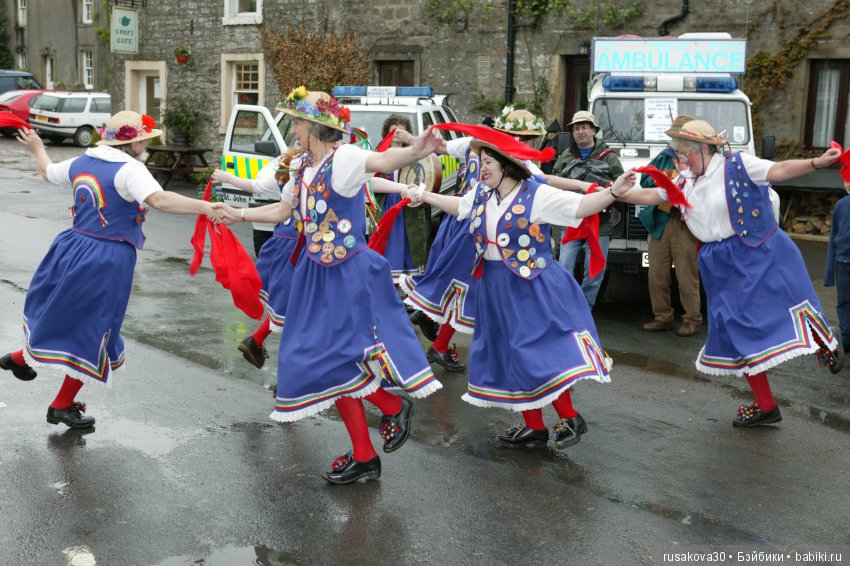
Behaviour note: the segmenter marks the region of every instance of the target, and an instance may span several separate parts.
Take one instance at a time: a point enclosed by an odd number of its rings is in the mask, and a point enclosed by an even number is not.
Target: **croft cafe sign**
[[[139,41],[138,26],[139,17],[137,10],[113,6],[111,14],[111,31],[110,36],[111,52],[125,54],[137,54]]]

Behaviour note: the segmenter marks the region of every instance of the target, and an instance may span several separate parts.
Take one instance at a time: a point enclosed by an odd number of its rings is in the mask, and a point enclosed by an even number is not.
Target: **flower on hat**
[[[515,108],[512,104],[503,108],[501,115],[495,118],[493,124],[494,128],[507,131],[541,131],[545,129],[543,120],[528,113],[534,119],[529,119],[526,117],[516,115],[512,117],[510,115],[515,112]]]
[[[153,117],[149,115],[142,115],[142,124],[143,128],[146,133],[151,133],[152,129],[156,128],[156,124]]]
[[[296,102],[303,99],[307,96],[309,91],[302,85],[293,89],[288,95],[286,100],[289,101]]]

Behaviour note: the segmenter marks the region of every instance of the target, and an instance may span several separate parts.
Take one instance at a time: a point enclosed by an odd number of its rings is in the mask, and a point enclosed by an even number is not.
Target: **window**
[[[27,7],[26,0],[17,0],[17,19],[19,27],[25,27],[27,22]]]
[[[379,81],[379,86],[415,86],[414,73],[414,61],[407,61],[401,60],[399,61],[375,61],[378,67]]]
[[[808,101],[806,115],[806,126],[804,142],[808,147],[819,148],[829,147],[830,140],[837,140],[846,146],[850,140],[850,129],[848,107],[848,82],[850,82],[850,60],[812,60],[808,89]]]
[[[221,109],[219,129],[219,133],[226,133],[231,112],[235,104],[250,104],[261,105],[265,104],[265,70],[264,57],[263,53],[245,54],[229,54],[223,53],[221,57]]]
[[[255,149],[255,142],[260,141],[275,140],[268,122],[260,112],[241,110],[237,115],[231,137],[231,143],[229,150],[233,152],[252,154],[259,154]]]
[[[44,61],[43,65],[44,69],[44,76],[45,86],[49,89],[54,89],[54,57],[47,55],[49,56],[44,56]]]
[[[108,98],[94,98],[92,101],[90,112],[96,113],[100,113],[111,114],[111,100]]]
[[[71,97],[65,99],[62,103],[60,111],[66,113],[81,113],[85,111],[88,100],[88,98],[82,97]]]
[[[262,23],[262,0],[224,0],[224,16],[222,19],[222,25],[238,25],[257,24]]]
[[[27,52],[26,48],[20,48],[20,50],[18,53],[18,68],[22,70],[28,70],[28,63]]]
[[[257,62],[249,63],[237,63],[233,65],[234,69],[234,77],[233,81],[234,89],[234,97],[233,104],[244,104],[257,105],[259,102],[259,66]]]
[[[82,0],[81,20],[83,24],[89,24],[93,23],[94,0]]]
[[[82,75],[82,81],[86,89],[94,89],[94,64],[92,51],[88,50],[81,51],[82,69],[81,67]]]

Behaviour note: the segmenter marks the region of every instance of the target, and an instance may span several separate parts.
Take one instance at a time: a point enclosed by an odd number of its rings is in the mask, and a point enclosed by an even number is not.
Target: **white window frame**
[[[258,95],[258,100],[257,104],[261,104],[262,100],[259,97],[260,92],[259,83],[259,64],[255,61],[236,61],[231,63],[231,67],[233,75],[232,78],[232,106],[241,103],[238,99],[240,94],[249,94],[254,93]],[[258,68],[257,89],[244,89],[238,90],[236,89],[238,81],[237,77],[238,65],[255,64]]]
[[[94,90],[94,58],[92,50],[80,50],[81,62],[81,71],[82,75],[81,79],[84,85],[87,90]]]
[[[86,24],[92,24],[94,16],[94,0],[82,0],[81,23]]]
[[[27,19],[27,5],[26,0],[16,0],[17,4],[17,18],[19,27],[26,27]]]
[[[22,47],[18,53],[18,68],[25,71],[28,70],[28,61],[27,52],[26,48]]]
[[[258,63],[258,105],[265,106],[265,65],[263,53],[222,53],[220,68],[221,72],[220,117],[219,134],[226,134],[231,112],[235,102],[235,74],[236,64],[247,63]]]
[[[222,25],[254,25],[262,23],[263,19],[262,14],[263,0],[256,0],[257,4],[255,12],[239,12],[239,0],[224,0],[224,16],[222,19]]]

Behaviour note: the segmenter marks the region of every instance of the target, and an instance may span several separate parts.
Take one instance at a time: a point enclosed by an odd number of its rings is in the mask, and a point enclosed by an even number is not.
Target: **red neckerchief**
[[[577,228],[569,227],[565,229],[561,243],[565,244],[570,241],[577,240],[587,240],[590,252],[590,257],[588,267],[588,274],[590,278],[594,278],[605,269],[606,259],[599,242],[599,214],[593,214],[585,217]],[[586,194],[591,194],[595,192],[599,184],[593,183],[588,189]]]
[[[231,291],[234,305],[250,317],[259,320],[263,315],[263,307],[259,298],[262,283],[253,261],[242,245],[226,226],[212,223],[205,215],[198,215],[191,243],[195,251],[190,264],[190,275],[194,276],[203,260],[205,246],[206,232],[210,233],[210,262],[215,273],[215,280],[225,288]],[[212,178],[207,185],[203,200],[210,201]]]

